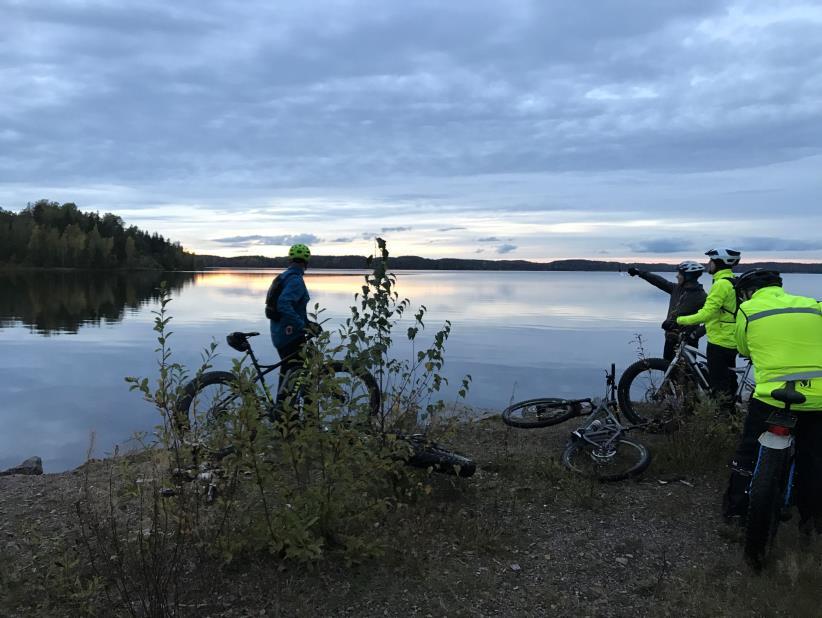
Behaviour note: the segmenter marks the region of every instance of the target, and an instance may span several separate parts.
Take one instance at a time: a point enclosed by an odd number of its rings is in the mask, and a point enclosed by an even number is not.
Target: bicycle
[[[768,429],[759,436],[760,449],[749,487],[749,502],[745,528],[745,540],[744,553],[746,560],[755,571],[760,571],[765,564],[773,544],[779,522],[788,518],[787,511],[791,507],[794,473],[794,440],[792,432],[797,420],[790,410],[791,406],[805,403],[806,397],[795,389],[795,381],[787,381],[785,388],[771,391],[771,396],[785,405],[785,410],[771,413],[767,420]]]
[[[660,358],[644,358],[630,365],[621,375],[617,389],[619,407],[630,421],[637,424],[646,424],[649,430],[669,430],[676,427],[678,422],[686,413],[688,404],[700,395],[707,395],[710,391],[708,375],[707,358],[699,349],[689,343],[690,333],[686,331],[680,334],[675,356],[670,362]],[[736,405],[741,408],[750,398],[755,386],[751,376],[752,368],[750,360],[746,359],[744,366],[732,368],[737,377]]]
[[[606,396],[601,399],[586,398],[582,399],[541,398],[522,401],[510,405],[503,411],[502,418],[507,425],[519,428],[535,428],[555,425],[575,417],[587,415],[585,423],[572,432],[561,457],[562,464],[572,471],[603,482],[623,480],[641,474],[651,463],[650,451],[639,442],[626,438],[625,434],[635,429],[641,429],[642,425],[625,426],[621,423],[616,395],[615,365],[611,364],[610,371],[606,371]]]
[[[334,360],[328,365],[329,377],[334,377],[334,409],[341,412],[336,419],[356,418],[365,402],[371,427],[362,427],[363,434],[392,437],[408,446],[408,455],[404,459],[407,465],[469,478],[476,470],[476,463],[468,457],[451,451],[430,440],[423,434],[410,434],[383,431],[380,420],[382,396],[377,380],[366,370],[349,368],[343,362]],[[237,376],[227,371],[210,371],[199,375],[185,385],[175,408],[175,427],[180,435],[187,435],[200,417],[207,431],[230,431],[231,409],[242,397],[237,388]],[[260,363],[248,339],[258,336],[259,332],[232,332],[225,338],[230,347],[245,354],[254,368],[255,395],[260,403],[264,417],[273,423],[282,420],[285,401],[289,402],[298,411],[305,399],[310,396],[301,382],[302,371],[300,365],[286,371],[274,397],[264,377],[294,359],[290,356],[270,365]],[[211,459],[221,459],[234,451],[230,446],[212,450]],[[334,419],[324,418],[330,425]]]

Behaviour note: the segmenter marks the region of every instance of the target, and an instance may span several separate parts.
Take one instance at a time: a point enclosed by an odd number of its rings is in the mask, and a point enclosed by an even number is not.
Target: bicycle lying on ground
[[[563,465],[572,471],[602,481],[616,481],[639,475],[650,465],[651,457],[649,450],[639,442],[624,437],[628,432],[643,427],[639,425],[628,427],[621,424],[616,396],[615,365],[611,364],[610,372],[606,372],[606,396],[601,399],[574,399],[544,398],[532,399],[514,403],[504,410],[502,416],[503,421],[510,426],[520,428],[535,428],[552,426],[572,418],[587,415],[586,422],[572,433],[561,457]]]
[[[771,391],[772,398],[785,404],[785,409],[771,414],[767,421],[769,428],[759,436],[760,448],[755,468],[751,478],[745,536],[745,558],[757,572],[763,567],[771,550],[780,521],[787,518],[787,512],[791,505],[794,475],[794,439],[792,433],[797,420],[790,410],[791,406],[805,403],[805,396],[795,390],[795,381],[788,381],[785,388]]]
[[[409,465],[464,477],[471,477],[477,468],[475,462],[467,457],[444,448],[421,434],[408,434],[397,432],[383,432],[380,421],[382,395],[376,379],[364,369],[351,369],[338,360],[328,363],[328,377],[333,379],[334,419],[341,420],[348,416],[355,419],[363,405],[367,406],[370,425],[362,428],[363,435],[388,436],[407,446],[407,455],[403,459]],[[207,431],[230,432],[232,420],[232,407],[238,404],[242,396],[238,391],[235,374],[224,371],[211,371],[200,374],[184,386],[183,395],[177,402],[175,424],[181,435],[186,435],[198,422]],[[249,339],[260,334],[256,332],[232,332],[226,338],[228,345],[234,349],[245,354],[254,368],[254,392],[264,416],[272,423],[282,419],[284,401],[298,402],[295,407],[299,409],[299,401],[311,395],[301,383],[302,370],[300,364],[286,371],[273,397],[264,376],[280,368],[291,359],[287,358],[270,365],[261,364],[253,351]],[[232,449],[227,446],[212,451],[211,458],[218,459],[231,453]]]
[[[648,358],[642,359],[629,366],[621,375],[617,389],[617,395],[620,409],[631,422],[638,424],[647,423],[648,430],[673,429],[688,411],[688,406],[693,404],[698,396],[708,394],[710,390],[708,378],[707,358],[698,348],[689,344],[690,333],[684,332],[680,336],[675,355],[671,362],[658,358]],[[736,406],[746,405],[754,389],[754,384],[751,375],[751,364],[748,359],[743,366],[732,368],[737,375]]]

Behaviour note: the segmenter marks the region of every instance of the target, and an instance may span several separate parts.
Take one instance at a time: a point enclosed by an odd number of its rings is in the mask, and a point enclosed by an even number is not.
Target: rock
[[[17,475],[43,475],[42,459],[36,456],[26,460],[17,466],[8,469],[4,471],[0,471],[0,476]]]

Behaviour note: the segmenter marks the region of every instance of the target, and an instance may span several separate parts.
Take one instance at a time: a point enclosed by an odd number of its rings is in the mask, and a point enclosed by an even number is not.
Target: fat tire
[[[369,398],[369,415],[373,418],[379,417],[381,410],[381,391],[379,385],[373,375],[366,371],[354,371],[346,369],[343,362],[338,361],[333,361],[330,365],[334,373],[349,373],[362,381],[368,390]]]
[[[405,438],[413,451],[405,462],[408,466],[432,470],[436,472],[455,475],[464,478],[472,477],[476,470],[476,464],[471,458],[446,449],[435,443],[419,439]]]
[[[502,419],[504,423],[512,427],[525,429],[546,427],[559,424],[578,415],[578,405],[571,401],[559,398],[537,398],[517,402],[507,407],[502,414]],[[515,416],[516,412],[530,406],[541,406],[549,410],[556,410],[556,414],[533,420],[528,420]]]
[[[634,407],[630,397],[631,387],[634,381],[639,376],[644,372],[650,370],[667,371],[670,363],[664,359],[660,358],[647,358],[638,361],[626,368],[620,377],[617,388],[617,398],[620,410],[624,413],[627,419],[636,425],[647,423],[651,420],[641,415]],[[672,427],[667,425],[666,430]],[[677,428],[675,423],[672,428]]]
[[[745,533],[745,545],[744,550],[746,561],[757,571],[761,570],[767,559],[775,537],[780,518],[788,465],[790,457],[789,449],[781,450],[761,447],[759,460],[750,485],[748,510]]]
[[[639,454],[639,459],[634,465],[627,470],[604,475],[588,476],[602,482],[614,482],[637,476],[646,470],[651,462],[651,454],[647,447],[636,441],[625,438],[621,438],[617,443],[618,447],[624,445],[636,450]],[[579,439],[572,439],[566,446],[561,458],[562,463],[565,467],[573,472],[584,475],[584,473],[572,465],[572,459],[575,454],[581,451],[590,450],[594,448],[591,444]]]
[[[178,401],[175,407],[175,414],[174,423],[178,432],[184,433],[191,429],[193,410],[190,409],[196,397],[197,393],[209,386],[217,384],[224,384],[228,386],[232,385],[236,379],[232,373],[223,371],[212,371],[204,373],[190,381],[183,388],[183,394]]]

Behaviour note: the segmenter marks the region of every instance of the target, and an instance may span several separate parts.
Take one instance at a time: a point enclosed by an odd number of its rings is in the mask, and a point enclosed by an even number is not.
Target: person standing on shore
[[[304,281],[304,274],[311,254],[309,248],[303,244],[296,244],[290,247],[288,255],[291,261],[289,267],[274,279],[268,291],[266,299],[266,316],[270,321],[271,340],[281,359],[285,361],[280,368],[280,380],[293,367],[301,365],[300,352],[307,339],[306,335],[313,330],[313,323],[308,320],[307,307],[310,297]]]
[[[680,330],[676,323],[676,318],[681,315],[688,315],[696,312],[705,304],[706,294],[703,287],[698,280],[705,268],[695,261],[684,261],[677,265],[677,281],[673,282],[659,275],[632,267],[628,269],[628,275],[633,276],[638,276],[663,291],[670,295],[670,300],[667,315],[662,327],[665,332],[665,341],[663,355],[664,360],[670,361],[674,358]]]
[[[741,252],[733,249],[710,249],[706,254],[709,258],[708,273],[713,275],[713,283],[702,308],[694,314],[676,317],[676,323],[681,326],[692,326],[704,323],[706,329],[708,342],[706,352],[710,385],[712,393],[726,413],[731,414],[735,411],[737,380],[734,370],[737,355],[735,329],[736,321],[737,301],[732,268],[738,264],[741,258]]]

